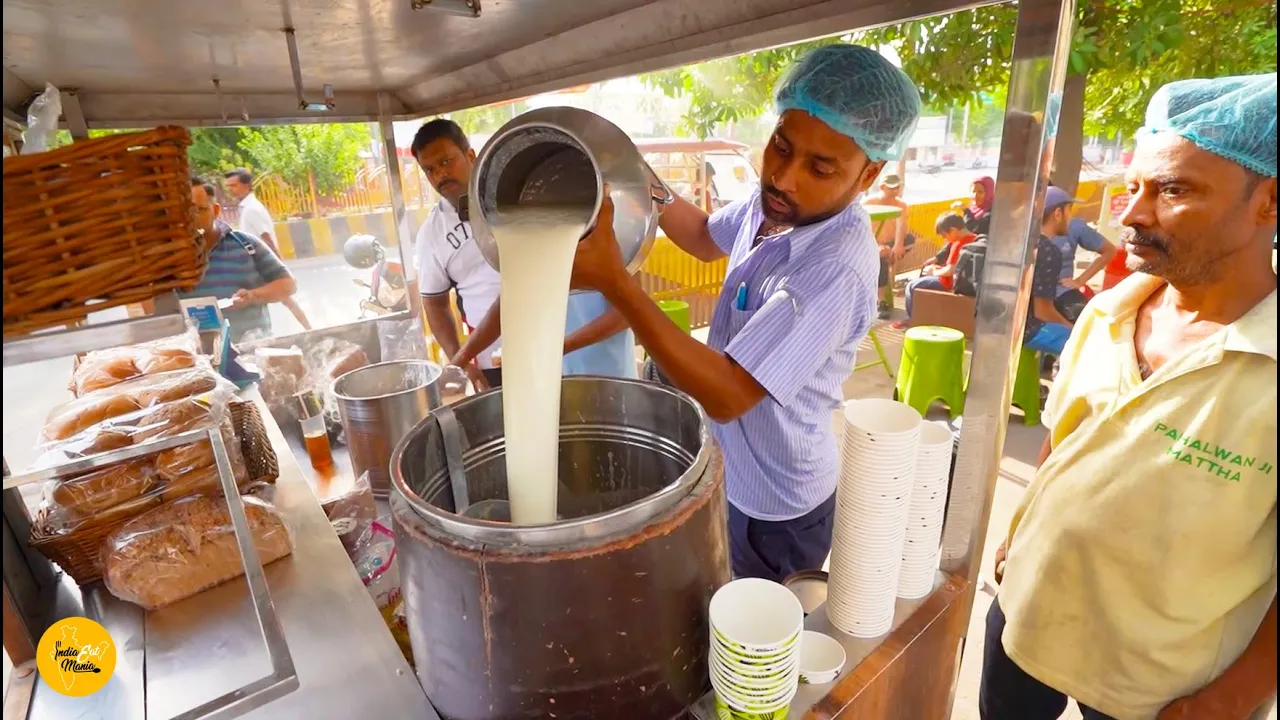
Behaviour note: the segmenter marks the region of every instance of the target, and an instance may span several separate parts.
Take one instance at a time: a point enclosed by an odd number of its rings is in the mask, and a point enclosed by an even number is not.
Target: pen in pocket
[[[735,301],[735,306],[737,310],[742,311],[747,308],[748,289],[746,283],[741,283],[737,289]]]

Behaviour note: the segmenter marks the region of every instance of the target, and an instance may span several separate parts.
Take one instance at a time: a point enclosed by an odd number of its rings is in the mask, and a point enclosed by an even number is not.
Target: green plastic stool
[[[895,391],[896,398],[924,415],[935,401],[940,400],[947,404],[952,419],[963,413],[965,398],[964,363],[965,337],[960,330],[940,326],[919,326],[908,329],[904,335],[902,355]]]
[[[1025,426],[1035,426],[1040,424],[1040,366],[1041,362],[1040,353],[1024,346],[1021,350],[1012,393],[1011,404],[1023,411]]]
[[[662,300],[657,303],[666,315],[670,319],[687,334],[691,332],[690,312],[690,308],[687,302],[679,300]]]

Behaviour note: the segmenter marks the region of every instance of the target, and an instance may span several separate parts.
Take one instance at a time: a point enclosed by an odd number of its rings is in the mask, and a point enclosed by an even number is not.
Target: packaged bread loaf
[[[334,530],[350,557],[354,558],[360,540],[377,517],[377,508],[366,471],[362,474],[347,492],[334,496],[322,501],[321,505]]]
[[[194,367],[200,359],[198,335],[192,330],[181,335],[162,339],[139,345],[93,351],[81,357],[72,377],[70,388],[77,397],[94,391],[113,386],[140,375],[152,375],[170,371]]]
[[[64,440],[102,422],[140,409],[138,402],[131,397],[113,392],[107,389],[69,402],[53,410],[48,417],[42,434],[46,440]]]
[[[243,566],[225,499],[204,496],[194,496],[164,504],[132,520],[108,537],[104,547],[104,584],[117,597],[150,610],[166,606],[243,574]],[[243,501],[246,517],[262,564],[266,565],[292,553],[292,539],[283,519],[270,504],[252,496],[244,496]]]
[[[70,518],[83,518],[142,496],[157,488],[160,482],[159,477],[149,460],[136,459],[95,471],[76,478],[53,482],[49,487],[49,500],[51,505]]]
[[[79,397],[91,392],[116,385],[140,374],[132,356],[124,354],[82,361],[73,374],[72,387],[74,394]]]
[[[233,396],[234,386],[224,381],[215,381],[201,371],[185,370],[154,377],[145,377],[87,395],[69,403],[53,413],[37,446],[37,458],[32,468],[54,467],[75,460],[195,429],[211,427],[221,421]],[[213,387],[213,391],[160,403],[152,402],[155,397],[170,397],[177,394],[175,387]],[[140,406],[139,397],[147,399],[146,406]]]
[[[179,446],[158,452],[155,457],[155,461],[158,473],[165,480],[171,483],[176,482],[188,474],[211,468],[216,471],[216,462],[212,446],[206,439],[198,442]],[[246,481],[247,473],[238,442],[229,417],[223,417],[218,424],[233,473],[238,483]]]

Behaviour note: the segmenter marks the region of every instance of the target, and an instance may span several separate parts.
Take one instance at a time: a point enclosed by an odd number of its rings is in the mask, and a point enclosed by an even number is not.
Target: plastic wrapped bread
[[[236,390],[232,384],[207,367],[194,367],[153,376],[145,376],[77,398],[50,412],[37,445],[38,456],[34,468],[52,467],[60,464],[218,422]]]
[[[77,397],[121,383],[141,375],[152,375],[194,367],[200,362],[208,363],[201,357],[199,337],[194,330],[183,334],[139,345],[93,351],[81,357],[75,370],[69,387]]]
[[[88,526],[135,516],[159,503],[198,493],[221,495],[220,481],[211,445],[206,439],[153,453],[72,478],[48,481],[42,508],[46,529],[55,534],[71,533]],[[212,409],[195,399],[186,399],[168,405],[197,406],[204,410],[186,422],[167,421],[149,438],[161,438],[191,430],[219,427],[237,485],[244,490],[250,482],[239,439],[236,435],[230,414],[224,408]],[[186,417],[186,414],[168,413],[169,418]]]
[[[70,517],[85,518],[146,495],[160,486],[160,479],[153,465],[148,460],[139,459],[118,464],[51,485],[48,495],[51,504]]]
[[[134,519],[109,536],[104,546],[104,584],[117,597],[150,610],[166,606],[242,575],[243,567],[229,511],[223,499],[209,496],[193,496],[165,504]],[[244,496],[243,501],[247,521],[263,566],[292,553],[292,538],[284,521],[271,504],[252,496]]]

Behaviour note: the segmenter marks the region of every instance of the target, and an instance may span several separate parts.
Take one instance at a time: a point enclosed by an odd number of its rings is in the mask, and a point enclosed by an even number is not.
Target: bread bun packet
[[[166,503],[135,518],[108,536],[103,548],[104,583],[112,595],[150,610],[162,608],[243,575],[243,565],[226,501],[220,497],[198,495]],[[293,539],[284,519],[268,501],[252,495],[242,497],[246,517],[261,563],[265,566],[290,554],[293,548]]]
[[[69,388],[76,397],[113,386],[138,376],[151,375],[193,367],[202,361],[207,364],[208,360],[201,354],[199,336],[192,327],[186,333],[137,345],[92,351],[80,357],[73,373]]]
[[[209,368],[198,366],[151,376],[142,376],[73,400],[55,409],[50,413],[37,441],[37,458],[31,469],[48,468],[193,429],[211,426],[221,421],[236,390],[234,385]]]

